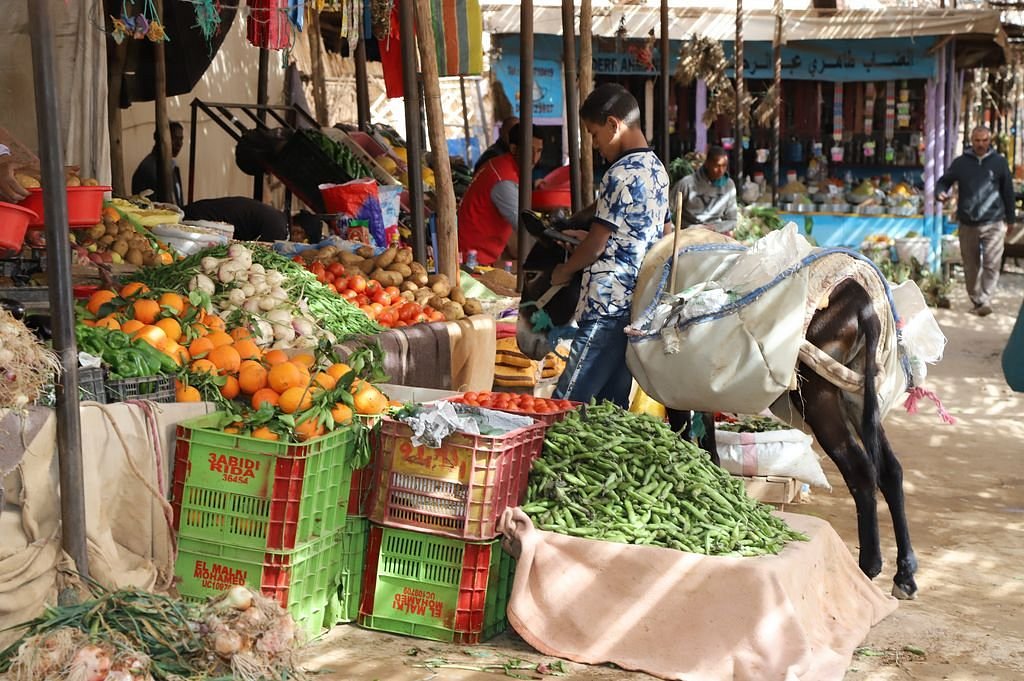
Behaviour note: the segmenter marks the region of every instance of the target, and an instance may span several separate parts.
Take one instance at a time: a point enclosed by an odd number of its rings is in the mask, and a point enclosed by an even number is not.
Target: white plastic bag
[[[919,386],[924,384],[927,372],[926,364],[934,364],[941,360],[947,340],[941,330],[916,283],[911,279],[899,285],[892,287],[893,300],[901,323],[901,337],[903,346],[909,358],[914,385]]]
[[[792,477],[814,486],[831,489],[812,446],[813,438],[799,430],[791,429],[762,432],[737,432],[715,429],[716,444],[721,466],[732,474],[750,476],[764,476],[768,475]]]
[[[812,252],[813,248],[804,236],[798,233],[796,224],[790,221],[784,228],[770,232],[754,243],[745,254],[736,259],[731,268],[720,279],[721,287],[730,291],[746,294],[767,284],[787,269],[795,265]]]

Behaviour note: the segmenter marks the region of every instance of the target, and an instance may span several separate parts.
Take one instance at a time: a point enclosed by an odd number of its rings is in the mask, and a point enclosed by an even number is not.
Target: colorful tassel
[[[946,410],[938,396],[932,391],[919,387],[915,387],[909,391],[908,399],[904,402],[904,407],[909,414],[916,414],[918,411],[918,402],[922,399],[929,399],[936,405],[937,411],[942,421],[947,424],[952,425],[956,424],[956,419]]]

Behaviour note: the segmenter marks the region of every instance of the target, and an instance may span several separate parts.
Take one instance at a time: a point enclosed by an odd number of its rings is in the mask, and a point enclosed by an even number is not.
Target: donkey
[[[845,280],[830,293],[828,306],[815,313],[806,332],[806,340],[844,365],[863,348],[864,396],[853,396],[826,380],[802,361],[797,368],[799,390],[789,391],[790,414],[778,414],[793,422],[802,418],[839,470],[855,502],[858,522],[859,567],[870,579],[881,573],[882,563],[877,511],[876,488],[880,489],[892,516],[897,547],[897,565],[892,592],[898,599],[915,599],[917,561],[911,543],[905,509],[902,468],[883,430],[875,379],[879,372],[876,357],[882,327],[868,292],[853,280]],[[516,336],[521,352],[537,360],[552,349],[548,334],[537,326],[565,327],[571,323],[582,282],[579,274],[567,285],[553,294],[550,279],[553,267],[566,259],[566,250],[558,242],[557,230],[586,228],[579,219],[550,224],[527,211],[522,217],[529,232],[537,239],[524,264],[525,279]],[[690,413],[670,410],[673,426],[684,422]],[[862,403],[859,415],[853,405]]]

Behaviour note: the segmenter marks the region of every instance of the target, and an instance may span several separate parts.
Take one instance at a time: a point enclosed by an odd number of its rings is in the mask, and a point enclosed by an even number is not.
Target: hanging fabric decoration
[[[403,74],[401,51],[401,41],[405,38],[399,34],[399,22],[397,6],[392,6],[388,29],[383,37],[377,37],[381,60],[387,98],[404,97]]]
[[[299,31],[304,30],[305,14],[304,8],[305,0],[289,0],[289,10],[287,13],[289,19],[295,28]]]
[[[219,29],[221,18],[219,4],[219,0],[193,0],[197,23],[195,25],[201,32],[209,45]]]
[[[372,20],[372,32],[374,37],[380,41],[385,41],[391,33],[392,17],[394,6],[394,0],[370,0],[370,9]]]
[[[349,46],[350,53],[354,52],[357,43],[362,33],[361,26],[363,19],[363,5],[361,0],[343,0],[340,7],[341,19],[341,25],[339,35],[346,38]]]
[[[482,15],[479,0],[431,0],[431,14],[437,54],[439,76],[478,75],[482,73],[483,67]]]
[[[290,12],[294,9],[290,0],[248,0],[250,11],[247,21],[247,39],[253,45],[260,48],[279,50],[289,48],[292,43]]]
[[[127,2],[123,0],[121,17],[111,16],[112,26],[111,34],[116,44],[120,44],[128,37],[138,40],[148,39],[152,42],[170,41],[160,20],[152,0],[146,0],[142,13],[130,16]]]

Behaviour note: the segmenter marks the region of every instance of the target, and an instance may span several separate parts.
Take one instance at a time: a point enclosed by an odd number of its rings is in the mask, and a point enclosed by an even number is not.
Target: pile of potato
[[[93,262],[119,264],[125,263],[138,266],[149,266],[166,262],[155,248],[150,238],[136,230],[130,221],[119,219],[115,210],[105,210],[101,222],[90,228],[72,232],[71,239],[79,248],[79,254]]]
[[[326,266],[338,262],[344,266],[346,274],[350,276],[359,273],[378,282],[384,287],[397,287],[404,299],[438,310],[449,321],[461,319],[467,316],[482,313],[483,309],[479,300],[465,297],[461,289],[455,285],[443,274],[430,275],[422,264],[415,262],[412,249],[392,246],[378,256],[372,247],[362,246],[354,253],[344,251],[334,246],[327,246],[320,249],[309,249],[300,254],[309,262],[320,262]]]

